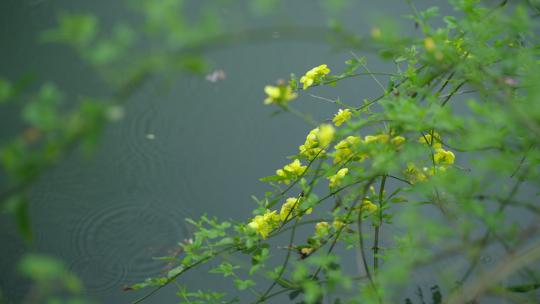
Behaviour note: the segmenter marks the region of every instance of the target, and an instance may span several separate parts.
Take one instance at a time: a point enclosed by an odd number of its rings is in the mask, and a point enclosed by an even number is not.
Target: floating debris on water
[[[224,71],[220,69],[221,70],[216,70],[206,76],[206,80],[210,81],[210,82],[214,83],[218,81],[225,80],[226,76],[226,75]]]

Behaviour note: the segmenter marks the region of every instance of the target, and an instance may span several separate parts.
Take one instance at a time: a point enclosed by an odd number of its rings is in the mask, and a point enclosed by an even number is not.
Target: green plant
[[[337,106],[332,122],[316,123],[287,165],[265,178],[272,190],[253,200],[257,205],[250,220],[241,222],[221,221],[207,216],[189,222],[197,229],[191,240],[180,244],[184,253],[181,257],[163,257],[177,264],[167,275],[133,285],[131,289],[154,288],[145,298],[189,271],[210,262],[215,266],[211,272],[232,279],[241,295],[232,298],[217,290],[191,292],[177,282],[181,303],[262,303],[284,294],[292,301],[303,303],[403,303],[407,291],[416,286],[412,275],[432,266],[431,277],[440,287],[432,289],[432,301],[448,303],[467,303],[491,296],[518,302],[535,301],[540,276],[536,262],[540,257],[537,196],[540,179],[538,146],[540,138],[540,84],[538,43],[535,33],[540,5],[535,1],[489,4],[473,0],[452,0],[457,15],[439,18],[437,7],[419,11],[409,2],[412,14],[408,18],[418,27],[418,35],[405,37],[382,26],[373,28],[369,40],[383,58],[394,63],[397,70],[393,74],[374,73],[369,70],[365,59],[353,54],[340,73],[335,73],[326,65],[316,66],[299,79],[295,76],[265,88],[266,102],[311,123],[313,119],[293,108],[294,100],[305,91],[317,86],[336,86],[355,77],[371,77],[383,92],[379,97],[362,101],[326,100]],[[493,267],[482,267],[482,255],[498,245],[505,253]],[[453,258],[455,268],[436,271],[437,262]],[[343,263],[348,256],[355,256],[359,270],[352,271]],[[526,212],[528,220],[511,216],[515,212]],[[432,26],[440,21],[443,27]]]

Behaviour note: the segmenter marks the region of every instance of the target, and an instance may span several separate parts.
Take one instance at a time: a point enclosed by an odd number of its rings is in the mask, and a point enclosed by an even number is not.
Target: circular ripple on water
[[[178,140],[178,135],[174,135],[175,129],[164,122],[164,118],[153,103],[138,105],[118,127],[112,137],[117,141],[107,146],[108,157],[104,161],[109,163],[114,169],[115,174],[119,174],[129,188],[139,193],[159,193],[168,191],[166,181],[170,180],[169,174],[178,171],[180,162],[180,153],[171,148],[171,140]]]
[[[189,232],[185,222],[185,216],[178,208],[149,203],[140,205],[134,204],[126,204],[114,205],[98,210],[80,222],[73,233],[72,242],[78,256],[104,257],[105,261],[126,272],[126,282],[134,282],[158,274],[166,265],[161,261],[156,261],[151,257],[164,256],[173,251],[177,243],[185,238],[189,237]]]
[[[124,264],[117,261],[111,260],[111,258],[104,255],[87,255],[83,256],[79,256],[69,264],[69,269],[79,277],[83,282],[86,290],[93,294],[98,293],[104,293],[113,289],[120,289],[121,284],[126,281],[127,270]]]

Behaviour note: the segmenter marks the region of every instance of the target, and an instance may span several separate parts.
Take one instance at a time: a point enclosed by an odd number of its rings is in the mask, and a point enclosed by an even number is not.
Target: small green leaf
[[[258,179],[262,182],[279,181],[283,179],[284,178],[274,175],[273,176],[269,176]]]
[[[48,280],[55,279],[61,276],[65,273],[65,269],[63,264],[59,261],[51,257],[43,255],[33,254],[28,254],[24,256],[19,265],[19,269],[22,274],[35,280],[42,281]]]
[[[400,196],[396,196],[398,197],[392,197],[394,198],[390,199],[390,202],[395,203],[400,203],[409,201],[407,199],[407,198]]]
[[[180,274],[185,268],[183,265],[180,265],[168,271],[167,277],[170,278],[172,278]]]
[[[16,217],[17,225],[19,232],[24,238],[28,242],[32,242],[32,231],[29,213],[28,206],[28,201],[24,198],[17,204],[16,213]]]
[[[224,277],[226,277],[234,275],[234,269],[240,268],[239,266],[235,266],[227,262],[223,262],[217,267],[211,270],[210,269],[210,273],[218,273],[223,274]]]
[[[457,27],[457,22],[455,17],[453,16],[445,16],[443,19],[446,24],[447,24],[448,28],[450,28],[452,29]]]
[[[252,286],[256,285],[256,283],[252,280],[245,280],[237,279],[233,282],[235,282],[235,286],[241,291],[246,289]]]
[[[532,291],[540,288],[540,283],[535,283],[537,284],[530,284],[516,285],[508,286],[506,289],[512,292],[519,293],[524,293]]]
[[[32,242],[32,232],[31,225],[28,208],[28,202],[27,198],[21,195],[16,195],[9,198],[6,202],[4,208],[6,211],[12,213],[15,217],[18,231],[23,238],[28,242]]]
[[[0,103],[6,102],[11,97],[13,93],[13,89],[11,83],[3,79],[0,79]]]
[[[95,38],[98,32],[98,19],[93,14],[69,14],[65,13],[59,16],[58,25],[56,28],[45,31],[42,35],[42,39],[47,42],[58,42],[67,44],[80,49],[90,44]]]

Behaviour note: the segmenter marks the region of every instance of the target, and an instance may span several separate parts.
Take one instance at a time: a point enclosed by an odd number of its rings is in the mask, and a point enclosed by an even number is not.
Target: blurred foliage
[[[58,260],[47,256],[35,254],[28,254],[23,257],[19,264],[19,269],[22,275],[32,280],[34,284],[31,288],[25,299],[25,303],[69,304],[84,304],[91,303],[79,296],[83,291],[83,287],[82,283],[77,276],[67,270],[63,264]]]

